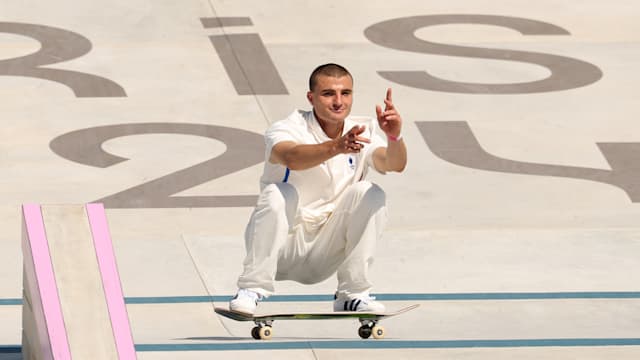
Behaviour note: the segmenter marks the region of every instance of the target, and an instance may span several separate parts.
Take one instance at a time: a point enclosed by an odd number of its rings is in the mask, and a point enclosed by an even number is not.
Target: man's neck
[[[333,123],[328,121],[324,121],[324,120],[318,117],[314,109],[313,113],[314,117],[324,132],[328,137],[333,139],[337,138],[342,135],[343,130],[344,126],[344,121],[337,123]]]

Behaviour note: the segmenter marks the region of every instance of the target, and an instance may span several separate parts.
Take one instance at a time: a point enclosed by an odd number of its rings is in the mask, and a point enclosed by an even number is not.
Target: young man
[[[376,243],[381,236],[386,220],[385,194],[379,186],[364,180],[369,167],[383,174],[389,171],[403,172],[407,159],[406,148],[401,136],[402,120],[393,103],[391,89],[387,90],[384,110],[376,105],[377,122],[373,118],[349,116],[353,98],[353,80],[351,74],[342,66],[335,64],[324,64],[315,69],[310,76],[307,97],[313,111],[295,111],[287,118],[272,125],[265,133],[266,148],[264,174],[261,178],[261,192],[256,206],[245,231],[246,253],[243,272],[238,279],[238,293],[230,303],[230,310],[251,314],[255,312],[258,301],[273,294],[275,280],[291,280],[306,284],[319,283],[337,272],[338,285],[334,303],[334,311],[384,311],[384,306],[368,294],[372,285],[369,281],[368,272],[373,260]],[[387,141],[381,138],[375,130],[379,127],[386,136]]]

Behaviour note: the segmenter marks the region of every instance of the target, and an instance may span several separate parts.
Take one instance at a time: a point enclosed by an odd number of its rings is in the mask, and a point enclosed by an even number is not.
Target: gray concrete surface
[[[206,0],[170,1],[6,1],[0,5],[0,111],[3,121],[0,130],[0,359],[15,359],[20,337],[21,261],[19,205],[23,203],[75,203],[105,201],[139,359],[249,358],[258,355],[265,358],[532,359],[637,359],[640,355],[640,289],[634,275],[640,271],[640,130],[638,105],[640,8],[634,1],[430,1],[248,1]],[[258,135],[294,108],[304,108],[308,72],[323,62],[340,62],[354,73],[356,90],[353,114],[371,115],[389,86],[406,123],[403,132],[411,160],[405,173],[372,177],[387,191],[390,223],[374,266],[375,290],[391,309],[418,302],[420,309],[386,322],[389,340],[358,341],[353,322],[279,322],[270,345],[250,340],[250,325],[219,318],[211,310],[234,292],[243,252],[242,235],[261,170]],[[330,280],[310,287],[287,282],[278,284],[278,297],[260,306],[260,311],[287,309],[324,310],[336,284]],[[67,70],[35,72],[33,58],[44,69]],[[25,60],[12,60],[38,51],[46,50]],[[217,157],[226,151],[234,155],[229,161]],[[157,178],[165,188],[146,184]],[[193,136],[192,124],[199,124],[199,136]],[[101,150],[128,160],[108,158]],[[215,17],[228,18],[216,26]]]

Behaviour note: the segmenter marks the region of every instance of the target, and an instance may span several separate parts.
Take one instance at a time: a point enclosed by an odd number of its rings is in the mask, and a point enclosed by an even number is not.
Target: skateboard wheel
[[[385,334],[385,331],[383,327],[381,326],[375,326],[371,329],[373,337],[376,339],[380,339],[384,338]]]
[[[257,340],[259,340],[261,339],[260,334],[260,327],[256,326],[257,327],[252,328],[251,333],[252,337]]]
[[[359,335],[362,339],[366,339],[370,337],[372,333],[372,328],[367,325],[363,325],[358,329],[358,333]]]
[[[265,327],[260,327],[258,331],[259,338],[263,340],[267,340],[271,339],[272,334],[272,330],[271,326],[263,326]]]

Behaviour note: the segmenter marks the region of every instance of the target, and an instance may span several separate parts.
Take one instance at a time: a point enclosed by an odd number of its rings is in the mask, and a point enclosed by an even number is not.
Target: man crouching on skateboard
[[[383,174],[389,171],[403,172],[407,161],[406,148],[401,136],[402,120],[393,103],[391,89],[387,90],[384,110],[376,105],[377,121],[368,117],[349,116],[353,99],[353,80],[351,74],[342,66],[335,64],[324,64],[315,69],[310,76],[307,97],[313,111],[295,111],[285,119],[274,123],[265,133],[266,148],[264,173],[261,178],[261,192],[245,232],[246,254],[243,271],[238,280],[238,293],[230,303],[230,310],[250,314],[255,312],[258,301],[273,294],[275,280],[291,280],[306,284],[320,283],[336,272],[338,283],[333,311],[351,311],[384,312],[384,306],[368,294],[372,285],[367,275],[373,262],[376,243],[380,238],[387,219],[384,191],[377,185],[364,180],[369,167]],[[387,142],[375,132],[378,127],[386,134]]]

